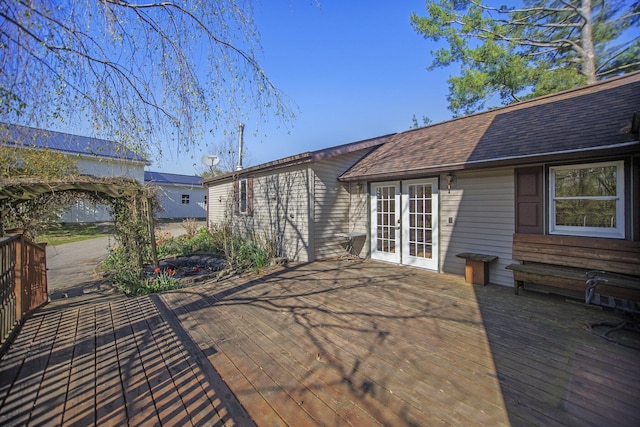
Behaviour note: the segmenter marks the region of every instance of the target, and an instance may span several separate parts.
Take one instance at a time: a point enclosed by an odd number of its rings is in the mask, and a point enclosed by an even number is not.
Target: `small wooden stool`
[[[498,259],[498,256],[474,253],[462,253],[455,255],[466,260],[465,271],[465,282],[480,285],[487,285],[490,280],[490,269],[489,264]]]

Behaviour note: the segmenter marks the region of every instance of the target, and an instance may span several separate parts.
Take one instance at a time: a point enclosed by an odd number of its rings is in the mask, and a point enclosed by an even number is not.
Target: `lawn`
[[[36,240],[40,243],[46,243],[52,246],[95,238],[108,236],[113,234],[113,224],[48,224],[38,236]]]

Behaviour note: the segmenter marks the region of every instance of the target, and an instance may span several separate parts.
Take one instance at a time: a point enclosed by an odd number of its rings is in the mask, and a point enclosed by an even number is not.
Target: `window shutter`
[[[247,214],[251,216],[253,216],[254,209],[254,204],[253,179],[252,177],[251,177],[247,179]]]
[[[240,213],[239,210],[239,189],[240,183],[239,179],[234,181],[233,190],[233,211],[236,216]]]
[[[521,168],[515,169],[515,233],[534,234],[544,234],[544,220],[543,209],[544,205],[543,166],[535,167]]]

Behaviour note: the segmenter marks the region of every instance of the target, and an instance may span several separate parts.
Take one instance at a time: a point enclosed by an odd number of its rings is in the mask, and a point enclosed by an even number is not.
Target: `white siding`
[[[67,223],[84,223],[107,222],[112,221],[112,217],[109,208],[105,205],[100,203],[94,204],[92,202],[85,200],[79,200],[62,215],[61,221]]]
[[[144,183],[144,164],[139,162],[130,162],[114,159],[110,160],[104,159],[80,157],[77,162],[77,166],[82,174],[93,175],[99,177],[124,177],[136,179],[140,184]]]
[[[358,191],[356,184],[342,183],[336,179],[362,157],[366,151],[362,150],[350,154],[333,157],[327,160],[317,162],[313,165],[314,177],[313,211],[314,215],[314,242],[316,259],[336,257],[344,254],[345,239],[334,234],[360,231],[367,232],[366,215],[362,221],[351,220],[354,215],[353,208],[360,209],[360,204],[354,203],[354,199],[360,200],[362,196]],[[358,253],[365,252],[366,243],[364,238],[358,238],[354,243],[354,250]],[[366,210],[366,195],[364,195],[365,206]]]
[[[457,253],[468,252],[497,255],[499,260],[491,264],[490,277],[491,283],[509,286],[513,286],[513,279],[511,271],[505,270],[505,266],[511,263],[512,238],[514,231],[514,173],[512,168],[478,172],[455,172],[457,182],[448,193],[445,175],[441,176],[441,200],[440,217],[441,231],[440,248],[442,272],[464,275],[465,260],[456,257]]]
[[[203,187],[187,186],[160,184],[155,184],[158,189],[158,198],[162,210],[158,214],[158,218],[205,218],[206,214],[205,196],[206,192]],[[183,203],[183,194],[188,196],[188,203]]]
[[[81,174],[92,175],[98,177],[111,177],[120,176],[129,178],[133,178],[142,183],[144,182],[144,164],[140,162],[130,162],[114,159],[107,159],[79,157],[77,163],[78,168]],[[94,205],[85,201],[78,201],[75,205],[69,208],[62,218],[62,222],[97,222],[112,221],[111,215],[107,206],[100,204]]]

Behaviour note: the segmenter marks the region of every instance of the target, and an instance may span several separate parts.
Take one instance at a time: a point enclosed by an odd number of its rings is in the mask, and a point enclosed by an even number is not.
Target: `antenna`
[[[210,166],[209,167],[212,171],[214,167],[220,162],[220,158],[218,156],[214,155],[203,155],[201,159],[201,163],[206,166]]]

